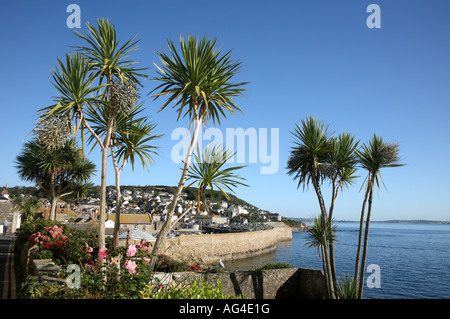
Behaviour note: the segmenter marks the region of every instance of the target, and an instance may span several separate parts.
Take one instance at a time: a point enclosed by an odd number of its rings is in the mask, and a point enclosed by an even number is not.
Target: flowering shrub
[[[28,298],[99,298],[103,299],[116,298],[142,298],[141,292],[150,282],[154,282],[149,268],[149,264],[152,258],[156,258],[155,271],[171,272],[182,271],[209,272],[210,268],[198,265],[191,265],[176,260],[166,255],[153,256],[150,249],[144,240],[138,245],[131,245],[114,249],[102,248],[97,247],[96,232],[76,229],[60,223],[41,220],[36,220],[33,224],[24,222],[18,233],[18,239],[23,246],[26,242],[30,247],[36,245],[38,249],[37,258],[52,258],[56,264],[66,266],[73,264],[79,265],[81,270],[79,289],[70,289],[65,285],[43,285],[40,292],[37,282],[32,280],[24,286],[26,295],[29,288]],[[70,274],[65,272],[66,267],[62,267],[60,278],[64,279]]]
[[[134,245],[130,245],[127,251],[127,254],[130,258],[131,257],[135,256],[136,252],[136,246]]]
[[[38,219],[33,221],[26,221],[21,224],[20,229],[16,230],[15,251],[21,251],[23,247],[27,244],[29,237],[35,234],[35,237],[40,236],[47,236],[48,234],[46,229],[55,225],[62,226],[62,224],[58,222],[42,219]],[[46,238],[41,238],[44,239]]]
[[[104,259],[108,258],[108,255],[106,251],[108,249],[105,247],[101,249],[100,248],[98,255],[98,256],[100,259]]]
[[[133,261],[128,260],[125,265],[126,269],[128,270],[130,274],[134,274],[136,272],[135,270],[137,266],[137,264]]]
[[[82,272],[81,289],[87,290],[91,294],[95,294],[95,298],[140,298],[140,291],[152,280],[148,265],[151,258],[148,249],[144,243],[138,246],[132,244],[127,247],[119,247],[110,251],[105,247],[98,251],[97,259],[95,263],[91,265],[83,265]],[[102,259],[103,265],[99,264]]]
[[[51,237],[52,238],[59,238],[59,237],[63,239],[67,237],[62,234],[63,232],[63,228],[61,227],[56,226],[58,225],[54,225],[50,227],[45,228]]]
[[[29,235],[26,242],[30,247],[36,245],[39,247],[38,254],[42,256],[42,251],[50,251],[54,261],[60,265],[77,264],[81,263],[93,265],[94,261],[92,254],[94,250],[93,246],[95,241],[95,234],[84,231],[80,231],[76,229],[56,223],[52,224],[40,222],[35,226],[40,230]]]
[[[41,234],[41,232],[36,232],[38,233],[34,233],[28,238],[27,243],[29,246],[40,245],[44,245],[50,238],[49,236]]]

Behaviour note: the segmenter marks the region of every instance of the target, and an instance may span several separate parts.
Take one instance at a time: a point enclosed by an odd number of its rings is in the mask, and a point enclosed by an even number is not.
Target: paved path
[[[20,272],[18,271],[19,266],[14,257],[13,247],[14,245],[14,236],[10,234],[3,236],[3,234],[0,234],[0,293],[1,299],[17,299],[18,284]]]

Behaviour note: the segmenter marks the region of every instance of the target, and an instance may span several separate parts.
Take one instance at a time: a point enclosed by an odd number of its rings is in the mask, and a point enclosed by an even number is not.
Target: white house
[[[244,214],[249,214],[249,213],[246,209],[239,205],[240,206],[235,206],[233,209],[233,216],[236,216]]]
[[[105,221],[105,228],[112,229],[113,229],[115,224],[114,221],[113,222],[110,218],[109,220]]]
[[[268,217],[273,220],[280,221],[282,221],[282,217],[281,215],[277,213],[272,213],[274,214],[269,214]]]

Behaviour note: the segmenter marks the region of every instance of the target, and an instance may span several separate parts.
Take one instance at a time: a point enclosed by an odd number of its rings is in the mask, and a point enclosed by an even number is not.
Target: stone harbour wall
[[[281,223],[277,223],[273,229],[267,230],[248,232],[198,235],[183,235],[176,238],[164,241],[163,253],[177,259],[192,262],[207,264],[217,264],[220,257],[223,261],[243,258],[267,252],[275,249],[278,242],[292,240],[292,233],[291,228]]]

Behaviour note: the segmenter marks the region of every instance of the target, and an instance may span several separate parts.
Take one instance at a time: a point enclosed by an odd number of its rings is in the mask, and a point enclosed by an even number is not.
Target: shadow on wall
[[[216,274],[207,274],[205,279],[211,284],[215,285],[219,278],[223,289],[221,290],[226,294],[238,295],[241,294],[253,299],[323,299],[327,298],[326,280],[321,270],[302,268],[289,268],[283,269],[248,271],[244,271]]]

